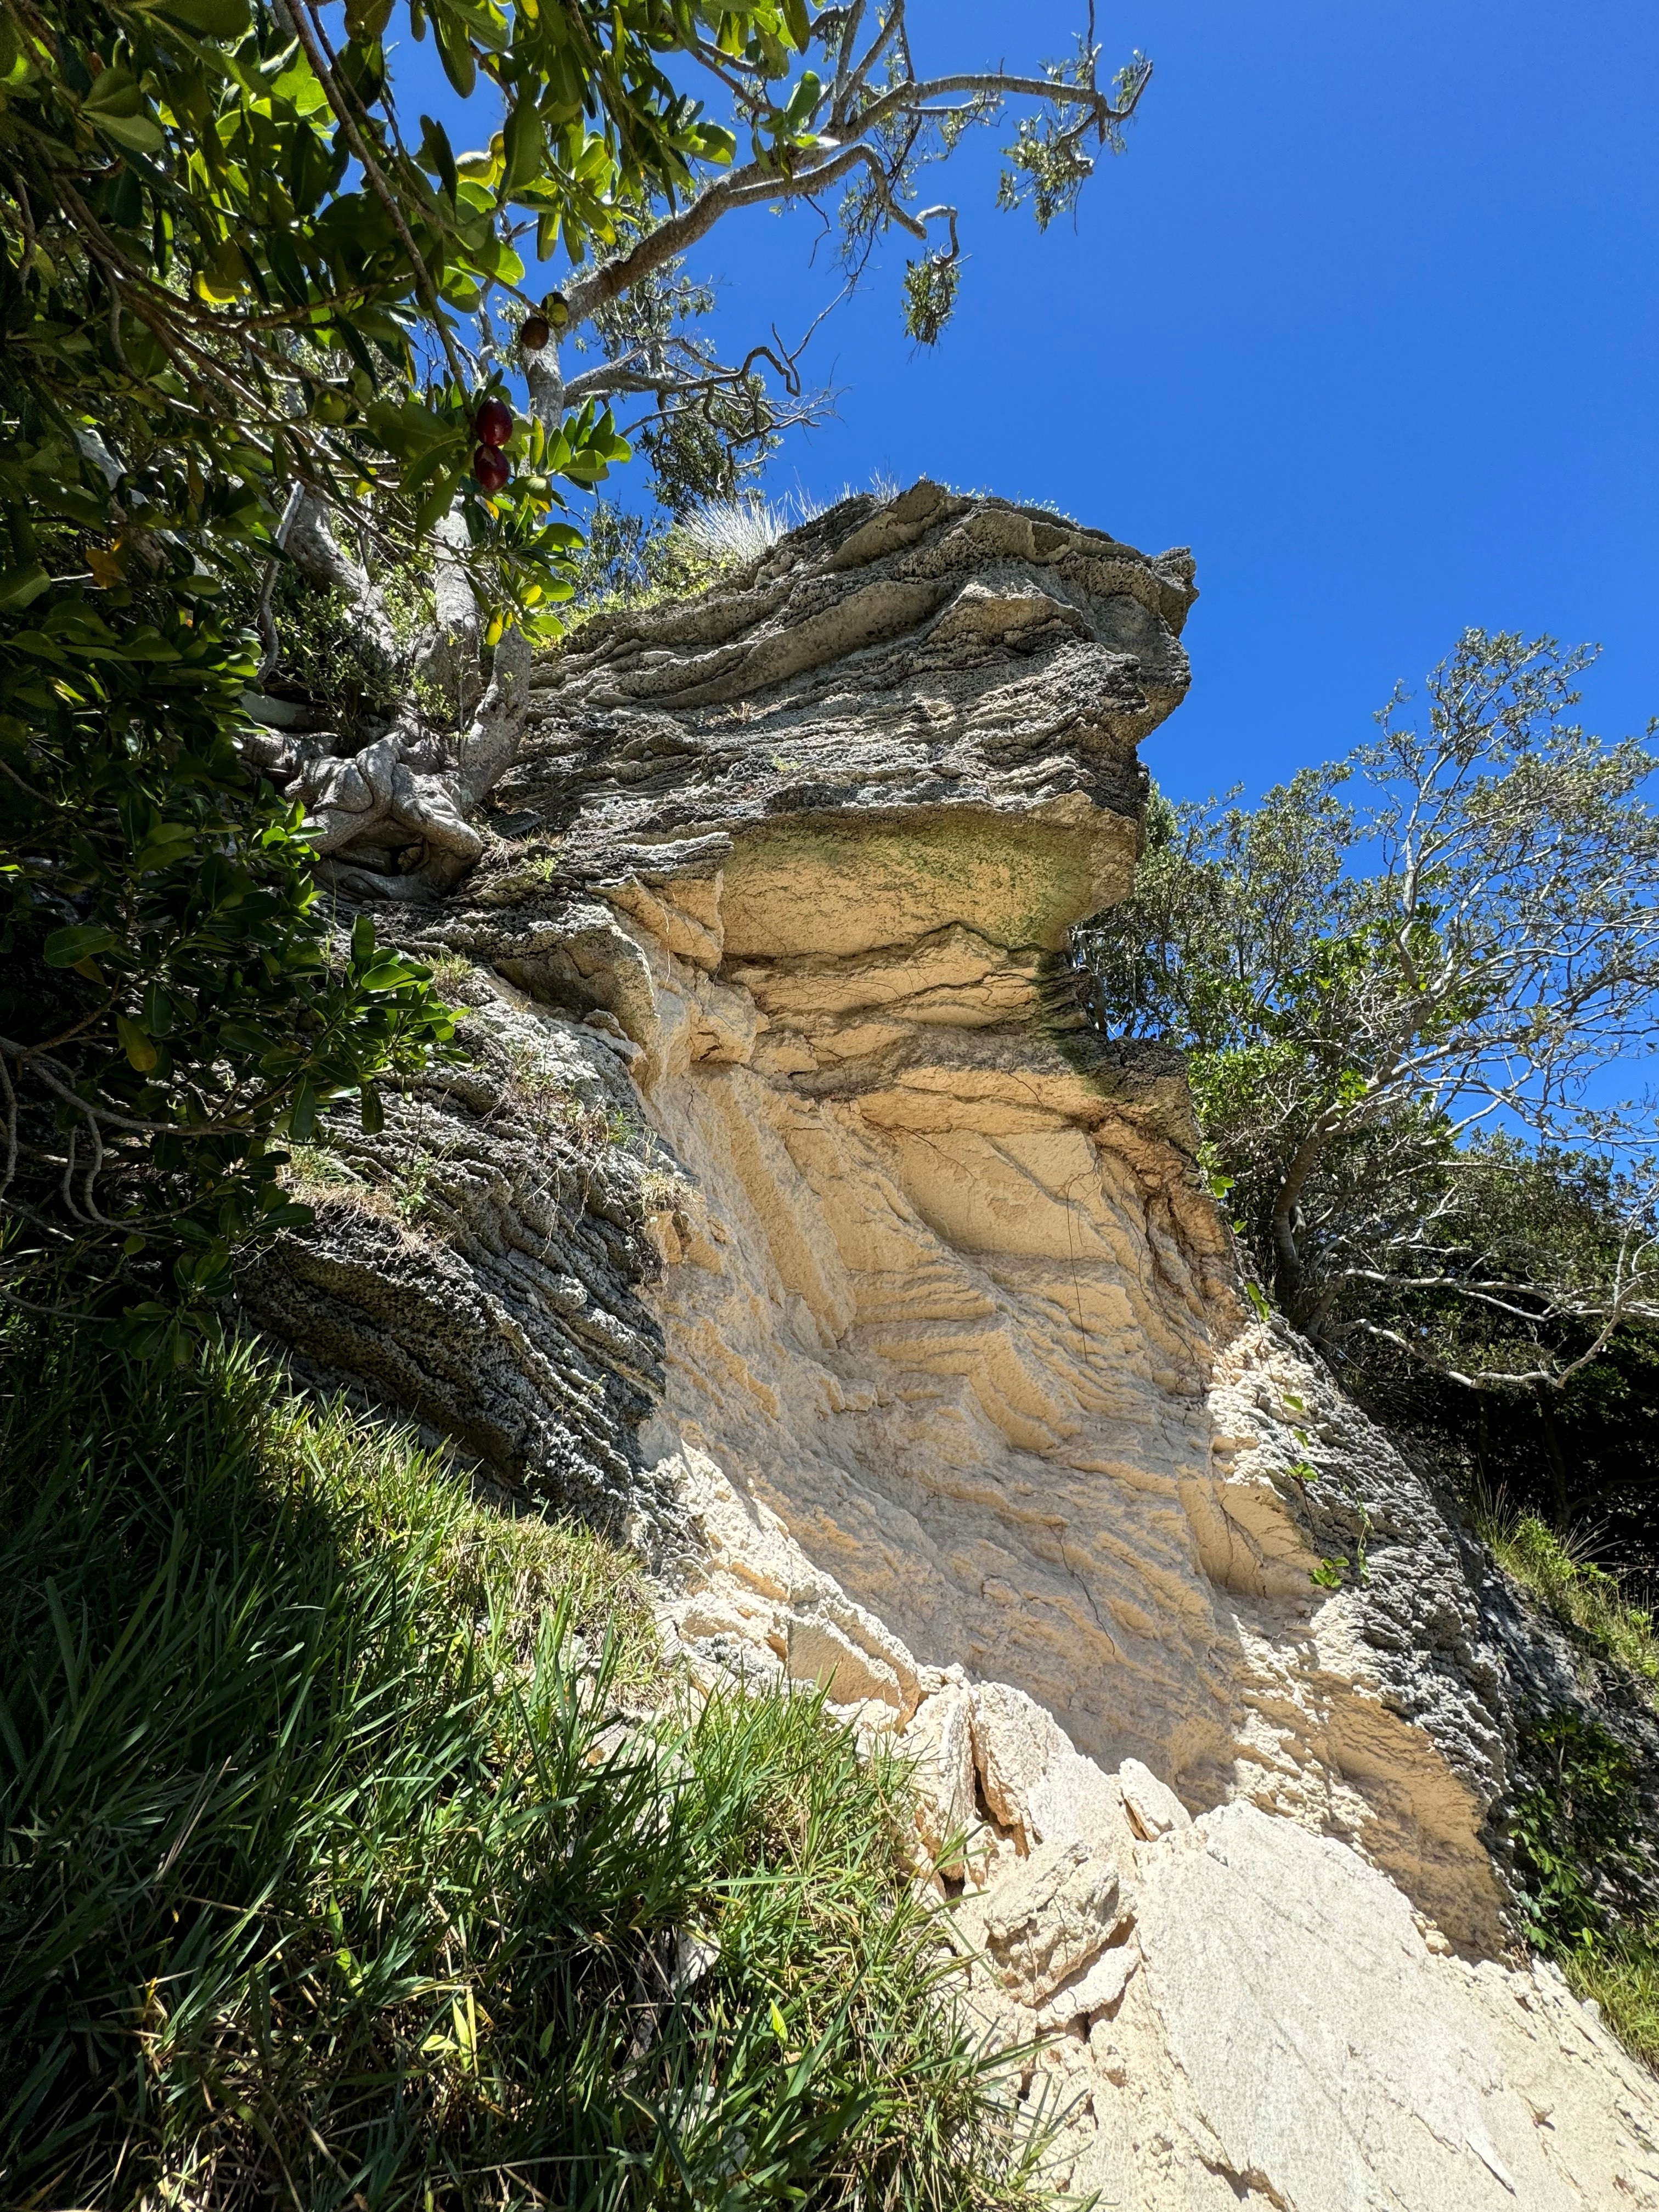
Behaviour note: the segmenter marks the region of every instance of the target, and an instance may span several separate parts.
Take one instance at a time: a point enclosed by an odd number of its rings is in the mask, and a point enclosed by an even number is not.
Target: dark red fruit
[[[513,436],[514,421],[512,411],[501,398],[493,396],[483,401],[475,417],[475,431],[482,445],[494,447],[503,447]]]
[[[542,314],[532,314],[525,319],[519,334],[519,342],[522,349],[532,351],[541,351],[548,344],[550,334],[548,320]]]
[[[512,475],[511,466],[506,456],[494,446],[480,445],[474,453],[472,465],[475,478],[486,492],[493,495],[501,491],[508,483]]]

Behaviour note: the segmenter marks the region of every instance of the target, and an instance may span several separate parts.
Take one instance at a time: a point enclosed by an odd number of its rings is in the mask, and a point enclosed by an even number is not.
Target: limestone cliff
[[[824,1681],[854,1726],[896,1735],[918,1762],[921,1818],[979,2005],[1000,2032],[1060,2031],[1038,2066],[1079,2093],[1064,2142],[1073,2185],[1127,2206],[1659,2205],[1659,2097],[1548,1970],[1513,1966],[1497,1830],[1520,1697],[1514,1653],[1484,1626],[1480,1560],[1409,1465],[1243,1297],[1235,1251],[1200,1180],[1178,1062],[1094,1037],[1068,989],[1067,930],[1127,888],[1144,787],[1134,748],[1183,696],[1193,566],[1035,513],[921,484],[896,501],[849,500],[699,600],[596,619],[532,676],[531,738],[495,795],[478,866],[443,900],[387,912],[387,933],[471,975],[465,1063],[423,1079],[319,1200],[318,1231],[286,1242],[249,1286],[252,1310],[308,1359],[419,1415],[514,1484],[627,1525],[660,1573],[665,1628],[696,1676]]]

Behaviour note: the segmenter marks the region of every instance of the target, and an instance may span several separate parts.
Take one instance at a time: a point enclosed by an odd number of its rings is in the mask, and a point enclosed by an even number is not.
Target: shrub
[[[1533,1942],[1561,1966],[1576,1994],[1597,2002],[1609,2026],[1631,2051],[1659,2070],[1659,1927],[1644,1910],[1650,1894],[1651,1869],[1645,1862],[1634,1761],[1608,1730],[1568,1710],[1547,1715],[1523,1731],[1520,1748],[1522,1771],[1534,1778],[1516,1797],[1509,1821]]]

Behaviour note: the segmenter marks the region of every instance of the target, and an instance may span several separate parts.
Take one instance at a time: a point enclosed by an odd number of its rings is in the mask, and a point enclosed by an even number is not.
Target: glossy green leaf
[[[539,174],[544,164],[546,149],[544,125],[532,95],[522,94],[509,111],[503,131],[504,153],[503,184],[509,188],[529,181]]]
[[[453,204],[456,200],[459,186],[458,170],[450,140],[441,123],[429,115],[422,114],[421,119],[422,132],[420,152],[422,161],[435,173]]]
[[[141,1025],[124,1014],[117,1014],[115,1026],[119,1041],[129,1063],[137,1072],[148,1073],[156,1066],[159,1055],[156,1048]]]
[[[470,98],[476,82],[476,67],[465,32],[459,27],[450,10],[436,0],[431,10],[432,26],[441,64],[453,88],[463,100]]]
[[[51,933],[45,940],[42,956],[48,968],[71,969],[92,957],[112,949],[118,941],[113,931],[106,926],[93,924],[66,927]]]

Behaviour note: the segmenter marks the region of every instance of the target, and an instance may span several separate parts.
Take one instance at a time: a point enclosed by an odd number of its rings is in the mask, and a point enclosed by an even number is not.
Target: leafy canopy
[[[1651,1107],[1607,1095],[1659,1038],[1659,823],[1642,794],[1656,759],[1635,740],[1608,745],[1567,719],[1589,653],[1472,629],[1427,681],[1425,721],[1409,720],[1403,692],[1379,714],[1380,737],[1339,765],[1302,770],[1255,807],[1154,805],[1134,896],[1085,935],[1097,1018],[1116,1034],[1169,1036],[1189,1049],[1195,1102],[1214,1176],[1289,1315],[1328,1347],[1368,1334],[1480,1387],[1562,1380],[1627,1322],[1659,1320]],[[1405,1293],[1439,1301],[1436,1322],[1387,1310]]]

